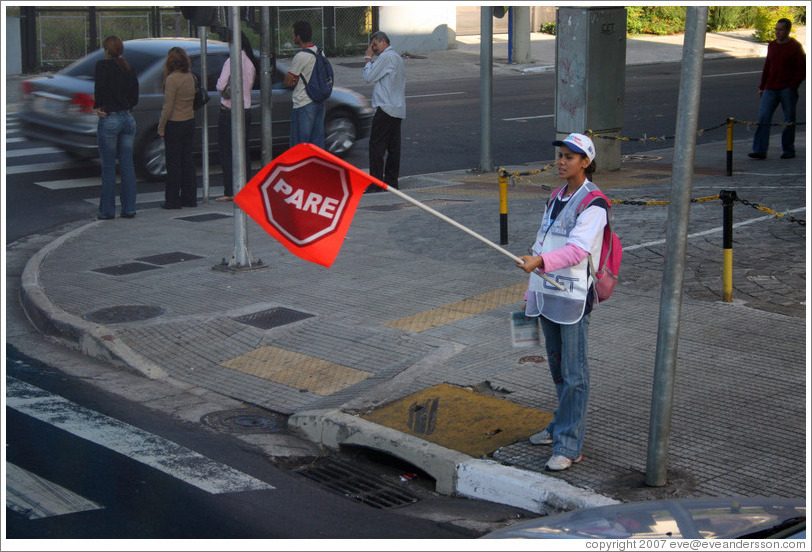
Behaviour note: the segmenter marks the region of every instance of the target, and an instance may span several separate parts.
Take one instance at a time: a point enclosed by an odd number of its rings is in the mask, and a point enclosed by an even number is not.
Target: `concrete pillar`
[[[556,20],[556,138],[560,139],[572,132],[584,133],[588,130],[603,136],[620,136],[624,116],[626,37],[626,9],[621,7],[601,8],[559,7]],[[595,138],[597,172],[617,170],[620,166],[620,141]]]
[[[530,6],[512,6],[513,14],[513,46],[512,59],[513,63],[524,64],[530,62],[530,53],[531,49],[530,41],[531,29]]]

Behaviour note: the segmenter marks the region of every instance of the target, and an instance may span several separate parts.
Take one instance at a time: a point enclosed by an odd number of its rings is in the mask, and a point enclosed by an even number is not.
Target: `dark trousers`
[[[218,122],[218,143],[220,162],[222,167],[224,194],[226,196],[234,196],[233,181],[233,164],[232,153],[233,149],[232,138],[231,115],[230,109],[225,109],[221,108],[219,113]],[[250,110],[244,110],[245,146],[246,162],[245,160],[246,181],[251,179],[251,160],[250,151],[248,147],[248,133],[251,122],[251,114]]]
[[[400,163],[401,137],[401,127],[402,119],[391,116],[378,107],[374,116],[372,123],[369,144],[369,167],[371,175],[383,181],[394,188],[398,188],[398,182]]]
[[[167,172],[165,194],[165,201],[167,205],[172,207],[187,206],[197,206],[197,187],[194,160],[192,151],[195,126],[194,118],[187,121],[170,121],[166,123],[164,136],[166,156]]]

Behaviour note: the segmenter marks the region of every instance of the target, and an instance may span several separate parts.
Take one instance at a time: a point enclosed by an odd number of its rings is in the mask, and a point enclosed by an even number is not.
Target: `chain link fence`
[[[292,32],[293,23],[300,20],[309,22],[313,29],[313,42],[322,47],[327,55],[337,57],[362,53],[368,43],[372,30],[372,8],[367,6],[329,7],[303,7],[280,7],[276,9],[275,36],[277,37],[276,50],[278,56],[285,57],[294,55],[300,49],[293,43]]]
[[[92,7],[38,7],[33,10],[36,18],[36,37],[34,41],[35,69],[39,71],[57,70],[101,47],[101,43],[106,36],[116,35],[125,40],[150,37],[173,36],[194,37],[197,30],[187,21],[176,7]],[[271,25],[277,57],[288,57],[294,55],[298,49],[292,40],[292,24],[298,20],[309,21],[313,27],[315,43],[323,47],[328,56],[342,56],[362,53],[373,30],[373,17],[376,8],[365,6],[349,6],[327,7],[310,6],[286,7],[271,7]],[[251,43],[257,45],[260,21],[259,7],[245,8],[243,20],[248,32],[256,37]],[[226,24],[228,17],[226,8],[220,8],[220,24]]]
[[[150,37],[171,36],[192,36],[192,27],[176,8],[147,7],[143,8],[92,7],[84,8],[51,8],[41,7],[35,9],[36,21],[36,66],[41,70],[55,70],[83,57],[101,47],[101,43],[107,36],[116,35],[125,40]]]

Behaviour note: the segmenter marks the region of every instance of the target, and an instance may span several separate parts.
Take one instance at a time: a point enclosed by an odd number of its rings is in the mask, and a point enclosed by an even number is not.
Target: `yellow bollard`
[[[500,207],[500,244],[504,245],[508,244],[508,229],[507,192],[508,174],[506,170],[500,168],[499,175],[499,185]]]
[[[734,118],[730,117],[727,120],[727,176],[732,176],[733,172],[733,132]]]
[[[723,302],[732,302],[732,287],[733,282],[732,267],[733,253],[732,249],[733,245],[733,205],[738,196],[734,190],[721,190],[719,195],[723,203],[723,269],[722,273],[723,297]]]

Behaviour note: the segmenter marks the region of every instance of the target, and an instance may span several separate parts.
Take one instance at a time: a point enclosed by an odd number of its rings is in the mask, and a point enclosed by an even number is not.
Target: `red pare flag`
[[[313,144],[303,143],[289,149],[258,172],[233,199],[238,206],[268,233],[279,241],[291,252],[304,259],[327,267],[331,266],[338,254],[363,193],[371,183],[386,189],[386,184]]]

